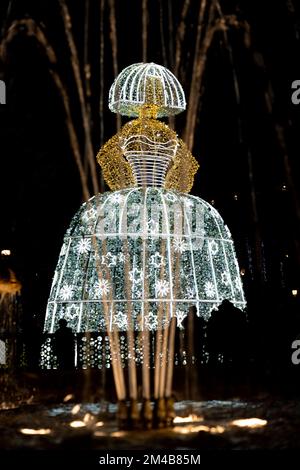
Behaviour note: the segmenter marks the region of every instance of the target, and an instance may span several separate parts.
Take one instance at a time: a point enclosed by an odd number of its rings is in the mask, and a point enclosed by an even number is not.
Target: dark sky
[[[201,166],[193,191],[208,201],[213,200],[233,232],[242,266],[246,267],[246,282],[270,282],[275,293],[277,286],[291,288],[299,285],[299,220],[296,213],[299,200],[300,109],[290,103],[291,82],[300,78],[300,2],[281,0],[275,1],[220,1],[225,15],[235,15],[242,26],[228,29],[229,52],[221,33],[217,33],[208,54],[202,89],[193,151]],[[37,315],[42,322],[51,281],[63,235],[74,213],[82,202],[82,190],[67,134],[62,103],[49,72],[49,64],[35,39],[21,31],[9,45],[7,57],[1,67],[1,76],[7,84],[7,104],[0,107],[1,175],[1,219],[0,248],[11,248],[14,254],[14,264],[24,284],[24,304],[27,315]],[[2,0],[0,7],[2,37],[13,20],[31,17],[42,27],[57,55],[57,70],[67,85],[72,112],[82,152],[84,147],[81,116],[58,1]],[[166,65],[172,70],[174,58],[174,38],[183,1],[148,0],[148,60],[164,64],[163,47],[166,51]],[[116,0],[116,13],[119,71],[125,66],[142,60],[141,17],[141,0],[120,1]],[[98,1],[90,0],[89,60],[92,68],[92,95],[90,100],[93,125],[93,142],[96,153],[100,143],[99,93],[100,15]],[[105,140],[115,133],[115,119],[107,109],[108,91],[114,77],[109,32],[109,10],[105,1],[104,22],[104,95],[105,111],[103,116]],[[191,10],[187,20],[179,77],[188,95],[194,49],[198,1],[191,1]],[[85,2],[69,1],[75,39],[81,62],[83,58],[83,39]],[[258,275],[255,260],[257,250],[261,250],[264,272]],[[178,133],[182,132],[184,115],[176,121]],[[245,24],[249,25],[249,44],[245,44]],[[236,75],[240,99],[238,104],[234,81]],[[253,197],[256,203],[257,221],[254,214]],[[268,109],[268,99],[273,107]]]

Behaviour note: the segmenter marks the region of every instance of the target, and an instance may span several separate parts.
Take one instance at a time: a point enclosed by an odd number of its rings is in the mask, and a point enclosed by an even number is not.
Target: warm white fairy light
[[[139,186],[149,186],[162,187],[164,183],[167,170],[176,153],[178,142],[175,140],[170,140],[166,142],[155,141],[150,139],[144,135],[132,135],[123,141],[121,145],[124,155],[130,164],[137,184]]]

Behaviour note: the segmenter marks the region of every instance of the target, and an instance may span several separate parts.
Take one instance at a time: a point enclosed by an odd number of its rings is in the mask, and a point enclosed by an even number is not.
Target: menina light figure
[[[166,412],[172,415],[171,403],[175,326],[181,328],[190,308],[196,306],[197,315],[207,319],[212,311],[226,298],[243,310],[245,302],[239,270],[231,235],[218,212],[204,200],[189,194],[198,165],[182,140],[165,124],[157,120],[158,116],[172,115],[185,109],[185,97],[179,82],[166,68],[152,64],[133,64],[120,73],[111,88],[109,108],[115,112],[139,118],[129,122],[101,148],[97,156],[105,179],[112,191],[97,195],[82,205],[73,219],[64,239],[49,298],[45,323],[45,332],[54,333],[61,318],[65,318],[75,333],[93,333],[92,341],[82,336],[83,347],[78,347],[77,360],[81,365],[99,367],[111,364],[113,371],[118,400],[124,405],[126,398],[131,398],[131,418],[136,420],[138,392],[136,368],[141,364],[142,378],[143,417],[147,425],[152,421],[150,398],[156,399],[156,418],[162,424]],[[50,368],[53,355],[49,341],[42,354],[42,364]],[[127,391],[125,377],[126,368],[129,375]],[[154,374],[149,374],[154,365]]]

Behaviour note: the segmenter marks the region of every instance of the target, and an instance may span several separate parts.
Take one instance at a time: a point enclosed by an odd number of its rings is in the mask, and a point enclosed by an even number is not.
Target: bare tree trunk
[[[147,26],[148,28],[148,19],[147,4],[147,0],[142,0],[142,54],[143,62],[147,62],[147,41],[148,31]]]
[[[93,187],[93,192],[98,193],[99,191],[99,187],[96,168],[96,161],[95,161],[91,135],[91,130],[87,107],[85,98],[83,85],[81,77],[79,61],[77,50],[73,35],[71,17],[67,6],[65,0],[59,0],[61,8],[65,31],[66,36],[71,54],[71,63],[75,81],[78,93],[82,116],[85,139],[85,143],[87,151],[87,157],[89,162]]]
[[[116,24],[115,1],[116,0],[109,0],[109,6],[110,12],[109,16],[110,26],[110,38],[112,47],[113,69],[115,77],[118,75],[118,58],[117,60],[118,52],[118,48],[116,25]],[[116,123],[117,131],[119,131],[121,127],[121,117],[119,113],[117,113],[116,116]]]
[[[99,103],[99,128],[100,134],[99,138],[100,140],[100,148],[104,143],[104,115],[103,117],[104,111],[104,8],[105,0],[100,0],[100,43],[99,72],[100,80]],[[104,192],[105,188],[104,180],[102,172],[101,173],[100,188],[101,192]]]

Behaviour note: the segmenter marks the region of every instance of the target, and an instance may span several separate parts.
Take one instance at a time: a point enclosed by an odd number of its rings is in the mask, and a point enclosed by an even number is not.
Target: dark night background
[[[245,269],[244,284],[248,305],[248,317],[250,328],[250,342],[247,346],[264,374],[270,366],[277,370],[278,362],[291,368],[291,343],[300,333],[299,295],[292,297],[292,288],[300,292],[299,273],[300,252],[299,235],[300,202],[299,198],[300,108],[291,103],[291,82],[300,78],[300,2],[283,0],[273,1],[221,1],[224,15],[235,15],[242,26],[227,29],[229,49],[222,33],[217,32],[209,50],[202,85],[193,152],[201,165],[192,192],[215,205],[233,233],[241,268]],[[68,137],[63,106],[52,79],[44,50],[22,28],[8,46],[7,54],[1,65],[1,77],[7,85],[7,105],[0,105],[1,199],[0,248],[12,250],[11,261],[23,285],[22,297],[24,338],[29,352],[36,331],[42,331],[47,299],[63,236],[72,216],[83,200],[81,185]],[[1,34],[2,40],[12,21],[30,17],[41,26],[57,55],[56,69],[67,85],[72,113],[82,152],[85,148],[78,97],[71,69],[70,58],[58,1],[2,0],[0,6]],[[115,118],[109,111],[107,105],[108,92],[114,76],[110,38],[108,5],[105,1],[104,24],[104,114],[99,116],[100,79],[99,70],[99,1],[90,1],[89,49],[92,95],[90,100],[95,156],[100,144],[100,123],[104,125],[104,142],[116,132]],[[148,37],[147,60],[165,65],[172,70],[174,65],[174,41],[183,1],[148,0]],[[118,46],[118,71],[132,63],[142,61],[142,39],[141,0],[115,2]],[[179,76],[188,97],[194,49],[197,14],[199,1],[193,0],[186,21],[186,37],[183,45]],[[74,35],[81,62],[83,58],[84,17],[86,1],[69,1]],[[176,129],[180,135],[183,129],[184,115],[176,118]],[[249,25],[249,34],[245,34],[245,24]],[[164,33],[162,44],[161,29]]]

